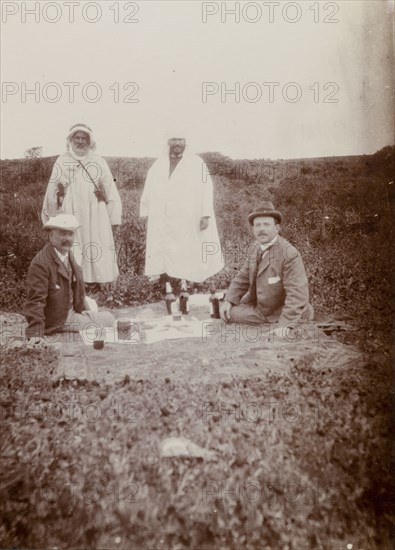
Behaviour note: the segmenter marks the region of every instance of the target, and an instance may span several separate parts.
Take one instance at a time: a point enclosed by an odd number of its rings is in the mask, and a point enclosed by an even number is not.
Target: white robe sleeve
[[[204,174],[202,183],[203,187],[202,192],[202,212],[201,217],[211,217],[214,215],[213,206],[213,185],[211,177],[208,172],[207,168],[201,173]]]
[[[101,160],[102,168],[101,182],[104,186],[106,197],[108,202],[107,206],[107,210],[109,217],[111,225],[120,225],[122,220],[122,204],[120,196],[109,167],[106,161],[102,158]]]
[[[51,216],[58,210],[57,198],[58,184],[61,183],[62,175],[62,169],[60,164],[56,161],[53,167],[50,179],[47,188],[42,208],[41,217],[43,223],[46,223]]]

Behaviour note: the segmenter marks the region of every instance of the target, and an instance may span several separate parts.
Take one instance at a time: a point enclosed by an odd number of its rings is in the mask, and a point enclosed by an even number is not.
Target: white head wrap
[[[186,129],[183,125],[177,125],[179,126],[174,126],[169,129],[171,130],[166,131],[165,136],[165,151],[167,155],[169,151],[168,140],[174,138],[185,139],[186,145],[184,153],[190,153],[191,151],[189,135]]]
[[[71,139],[73,135],[77,132],[83,132],[89,136],[89,148],[93,151],[96,147],[96,143],[94,138],[92,129],[84,123],[78,123],[70,127],[67,137],[66,143],[66,147],[67,151],[71,153],[74,157],[71,145]],[[80,158],[82,157],[77,157]]]

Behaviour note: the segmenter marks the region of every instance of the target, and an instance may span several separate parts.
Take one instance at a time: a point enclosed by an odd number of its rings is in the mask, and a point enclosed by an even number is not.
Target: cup
[[[133,324],[131,319],[124,317],[118,319],[117,324],[117,331],[118,339],[121,340],[131,340],[134,331],[133,330]]]
[[[104,342],[103,340],[95,339],[93,343],[93,348],[97,350],[100,350],[104,348]]]

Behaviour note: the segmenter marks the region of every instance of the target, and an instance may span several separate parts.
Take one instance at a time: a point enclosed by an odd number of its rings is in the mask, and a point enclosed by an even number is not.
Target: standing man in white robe
[[[76,124],[70,128],[67,138],[67,152],[59,156],[55,162],[44,200],[42,212],[42,220],[45,224],[55,212],[60,210],[67,214],[73,214],[81,222],[81,227],[76,231],[73,251],[76,261],[82,268],[85,283],[109,283],[114,281],[119,273],[113,231],[115,233],[121,223],[122,207],[120,196],[107,163],[102,157],[94,153],[95,143],[91,128],[84,124]]]
[[[224,266],[213,205],[213,184],[204,161],[199,156],[189,153],[186,149],[186,139],[177,135],[172,135],[168,141],[168,154],[158,159],[149,170],[140,204],[140,216],[148,219],[145,267],[145,274],[154,280],[162,274],[177,278],[199,283],[221,271]]]

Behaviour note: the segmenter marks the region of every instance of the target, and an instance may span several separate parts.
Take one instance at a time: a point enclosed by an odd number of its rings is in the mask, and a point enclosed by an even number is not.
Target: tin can
[[[133,324],[130,318],[119,318],[117,322],[117,329],[118,339],[121,340],[130,340],[132,339],[133,329]]]

